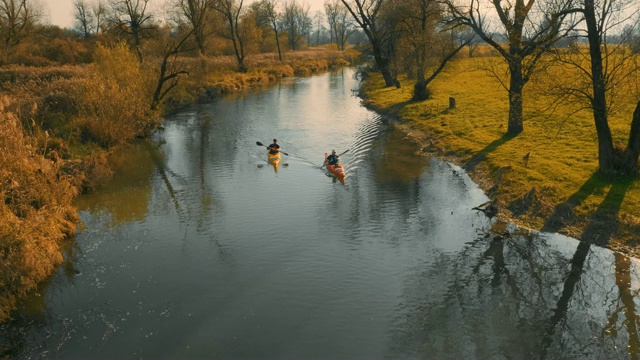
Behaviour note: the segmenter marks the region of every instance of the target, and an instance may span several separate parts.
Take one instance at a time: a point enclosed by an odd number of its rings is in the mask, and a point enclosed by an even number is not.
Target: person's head
[[[277,139],[273,139],[273,143],[277,143]]]
[[[336,154],[336,150],[334,150],[336,149],[332,150],[332,155],[335,155]]]

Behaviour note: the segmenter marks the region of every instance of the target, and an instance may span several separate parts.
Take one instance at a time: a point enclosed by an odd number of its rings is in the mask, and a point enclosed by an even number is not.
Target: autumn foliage
[[[144,71],[137,59],[129,50],[125,43],[121,42],[112,47],[99,44],[94,54],[94,61],[90,67],[88,78],[83,82],[78,99],[80,112],[75,121],[85,138],[94,141],[107,148],[131,141],[137,136],[142,136],[149,127],[152,121],[156,119],[158,114],[153,114],[150,107],[151,91],[151,81],[150,74]]]
[[[274,50],[272,32],[267,23],[259,22],[261,6],[250,7],[233,29],[241,37],[229,37],[230,25],[221,11],[206,10],[208,22],[201,24],[183,22],[190,17],[189,8],[173,9],[179,24],[158,23],[153,13],[144,14],[149,26],[139,26],[139,8],[118,5],[134,3],[124,0],[110,3],[108,8],[94,7],[102,16],[88,18],[84,31],[65,29],[42,23],[39,2],[26,1],[14,12],[0,12],[0,128],[0,239],[0,323],[9,319],[19,300],[52,274],[64,260],[60,246],[65,238],[73,235],[79,222],[72,200],[79,194],[93,191],[112,175],[108,160],[111,151],[146,136],[155,128],[165,112],[208,98],[254,86],[264,86],[285,77],[308,75],[353,63],[360,56],[356,50],[335,51],[318,32],[315,37],[316,48],[292,52],[283,31],[278,54],[257,52]],[[238,72],[238,47],[241,43],[244,72]],[[200,37],[202,47],[197,50],[195,34]],[[300,38],[301,50],[308,44]],[[88,2],[77,2],[76,6],[86,6]],[[16,27],[6,27],[7,24],[21,24]],[[160,88],[162,97],[156,96]]]
[[[0,205],[0,321],[7,319],[17,297],[21,296],[33,289],[53,271],[63,260],[59,250],[60,240],[74,233],[77,216],[71,202],[77,190],[71,184],[69,177],[64,174],[61,160],[47,158],[44,150],[34,142],[34,138],[25,136],[21,125],[16,116],[6,110],[11,99],[3,97],[0,103],[0,195],[3,200]]]

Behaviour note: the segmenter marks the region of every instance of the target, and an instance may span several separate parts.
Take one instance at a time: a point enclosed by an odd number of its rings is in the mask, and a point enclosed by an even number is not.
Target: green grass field
[[[553,97],[544,94],[548,87],[543,78],[526,85],[524,96],[524,132],[512,138],[505,135],[508,117],[508,92],[485,70],[487,62],[497,63],[497,58],[463,58],[451,64],[430,86],[432,99],[420,102],[411,102],[414,79],[400,76],[402,88],[385,87],[380,74],[371,74],[362,88],[367,105],[400,118],[400,126],[405,127],[428,151],[467,167],[471,176],[486,191],[495,184],[497,171],[500,167],[511,166],[503,175],[495,197],[502,217],[528,229],[553,231],[630,253],[640,254],[640,181],[638,177],[634,179],[605,179],[597,175],[597,138],[592,113],[588,110],[579,110],[576,104],[561,104],[552,110]],[[626,144],[633,111],[638,100],[631,88],[625,98],[618,100],[618,111],[610,120],[614,141]],[[448,111],[449,97],[456,98],[456,108]],[[524,197],[533,189],[534,196]]]

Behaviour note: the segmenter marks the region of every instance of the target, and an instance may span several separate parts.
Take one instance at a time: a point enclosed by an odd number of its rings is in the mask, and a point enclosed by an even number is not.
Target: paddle
[[[268,150],[269,148],[270,147],[263,145],[265,144],[260,143],[262,142],[257,141],[256,144],[259,146],[265,146]],[[282,152],[283,154],[288,156],[289,154],[285,152],[281,151],[280,150],[281,154]]]
[[[339,157],[348,152],[350,149],[348,149],[338,155],[335,157]],[[323,164],[320,168],[321,169],[327,164]]]

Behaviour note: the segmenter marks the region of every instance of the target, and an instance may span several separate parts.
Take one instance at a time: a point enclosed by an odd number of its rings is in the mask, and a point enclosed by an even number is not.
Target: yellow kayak
[[[271,164],[276,172],[278,171],[278,167],[280,163],[281,159],[281,155],[280,152],[279,152],[275,154],[271,154],[268,150],[267,152],[268,160],[269,164]]]

